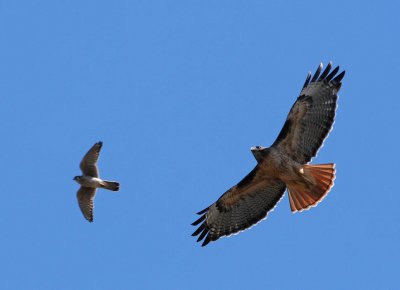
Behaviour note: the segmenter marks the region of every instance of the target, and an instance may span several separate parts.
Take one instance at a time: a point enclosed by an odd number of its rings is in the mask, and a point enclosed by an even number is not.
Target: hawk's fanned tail
[[[313,184],[312,188],[306,189],[298,184],[288,184],[288,192],[290,204],[292,212],[296,212],[300,211],[307,210],[319,204],[327,195],[334,184],[335,174],[335,164],[330,164],[308,165],[304,165],[302,169],[304,175],[307,180]]]

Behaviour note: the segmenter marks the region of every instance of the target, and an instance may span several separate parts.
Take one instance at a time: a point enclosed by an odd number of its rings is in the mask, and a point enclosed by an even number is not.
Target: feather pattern
[[[247,176],[240,182],[241,186],[236,185],[229,190],[219,198],[217,202],[207,208],[206,212],[202,211],[202,216],[191,225],[195,226],[203,222],[191,236],[195,236],[199,235],[198,242],[204,239],[202,246],[207,245],[210,241],[214,241],[224,236],[229,236],[249,228],[265,218],[270,210],[271,211],[282,197],[286,189],[285,184],[278,180],[266,180],[258,179],[258,166],[249,174],[256,175],[256,180],[248,181],[246,185],[242,185]]]
[[[303,164],[309,162],[317,153],[318,149],[322,146],[323,142],[331,130],[334,122],[337,104],[338,95],[337,94],[341,86],[341,81],[344,76],[345,70],[336,76],[339,70],[339,66],[330,72],[332,66],[330,62],[321,75],[322,63],[318,68],[310,82],[310,75],[307,76],[305,84],[298,98],[292,107],[289,113],[286,121],[276,140],[272,146],[299,163]]]
[[[102,146],[102,142],[100,141],[93,145],[91,149],[86,153],[82,160],[80,164],[80,167],[85,176],[86,175],[94,177],[99,177],[98,166],[97,168],[97,163]]]
[[[96,192],[96,189],[94,188],[85,187],[81,186],[77,193],[77,198],[79,206],[83,215],[89,222],[93,222],[93,218],[94,200]]]

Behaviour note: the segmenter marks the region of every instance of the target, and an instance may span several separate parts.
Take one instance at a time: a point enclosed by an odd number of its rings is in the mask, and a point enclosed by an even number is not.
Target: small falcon
[[[192,236],[200,235],[196,242],[203,240],[202,247],[224,236],[229,236],[249,228],[264,219],[281,199],[287,188],[290,205],[292,212],[301,212],[317,205],[328,193],[334,184],[335,174],[335,164],[331,163],[327,164],[312,165],[308,163],[316,154],[331,130],[334,122],[338,96],[337,94],[341,87],[341,81],[345,74],[345,70],[338,74],[339,66],[331,71],[332,66],[330,62],[322,73],[322,63],[318,68],[313,76],[309,73],[299,96],[290,111],[279,135],[271,147],[255,146],[250,149],[257,162],[255,168],[237,184],[224,193],[215,203],[198,213],[201,217],[191,225],[196,226],[201,224]]]
[[[84,216],[89,222],[93,222],[93,209],[94,205],[93,203],[97,188],[102,188],[114,191],[119,191],[119,183],[114,181],[106,181],[99,178],[99,173],[97,163],[99,156],[100,151],[102,147],[102,142],[98,142],[89,150],[83,158],[80,164],[80,168],[83,174],[82,176],[76,176],[72,179],[74,180],[81,185],[81,186],[77,193],[77,197],[80,208]]]

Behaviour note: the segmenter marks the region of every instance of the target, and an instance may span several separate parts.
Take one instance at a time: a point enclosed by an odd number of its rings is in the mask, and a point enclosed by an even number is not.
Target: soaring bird
[[[341,87],[341,81],[345,74],[345,70],[338,74],[339,66],[331,71],[332,66],[331,61],[321,74],[323,66],[321,62],[313,77],[309,72],[300,94],[289,113],[282,129],[274,143],[269,148],[261,146],[252,147],[251,150],[257,162],[255,168],[237,184],[224,193],[216,202],[197,214],[202,216],[191,225],[195,226],[200,225],[192,236],[200,235],[197,240],[198,242],[204,239],[203,246],[224,236],[228,236],[244,230],[264,219],[281,199],[287,189],[292,212],[299,212],[315,206],[326,196],[334,184],[335,174],[335,163],[314,165],[309,163],[316,154],[331,130],[334,122],[338,96],[337,94]]]
[[[76,176],[72,179],[74,180],[81,185],[81,186],[77,193],[77,199],[81,210],[84,216],[89,222],[93,222],[93,211],[94,205],[93,203],[97,188],[102,188],[114,191],[119,191],[119,183],[114,181],[109,181],[103,180],[99,178],[99,173],[97,163],[99,156],[100,151],[102,147],[102,142],[98,142],[89,150],[83,158],[80,164],[80,168],[83,174],[82,176]]]

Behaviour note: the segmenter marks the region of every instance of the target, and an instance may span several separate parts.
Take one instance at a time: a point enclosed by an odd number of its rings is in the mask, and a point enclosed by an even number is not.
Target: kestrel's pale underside
[[[83,174],[82,176],[75,176],[74,180],[81,185],[81,186],[77,193],[77,198],[79,206],[84,216],[89,222],[93,222],[93,216],[94,200],[96,193],[97,188],[102,188],[114,191],[119,191],[119,183],[114,181],[109,181],[103,180],[99,178],[99,171],[97,165],[98,160],[100,151],[102,147],[102,142],[98,142],[89,150],[83,158],[80,164],[80,168]]]

